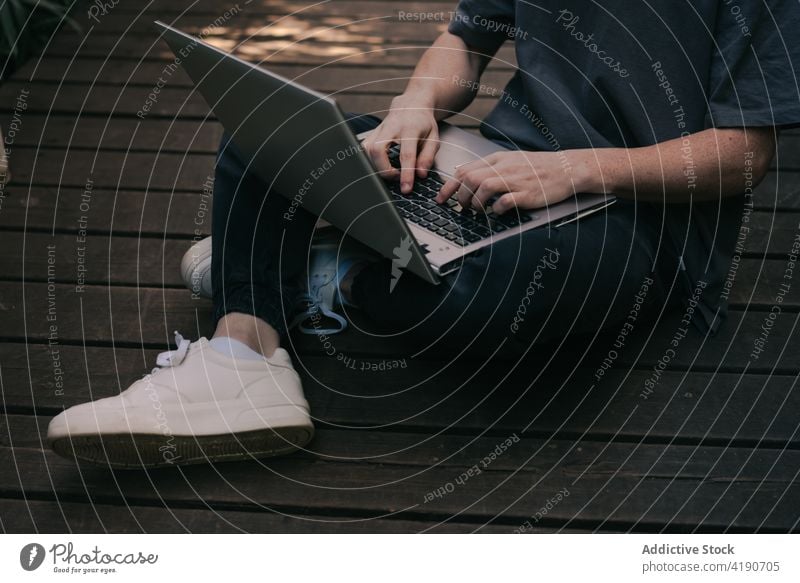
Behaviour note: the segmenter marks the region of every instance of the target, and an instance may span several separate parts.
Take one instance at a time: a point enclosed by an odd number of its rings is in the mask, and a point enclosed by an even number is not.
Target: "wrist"
[[[432,114],[435,107],[435,98],[428,93],[420,91],[407,91],[393,98],[391,104],[391,109],[402,109],[429,110]]]
[[[607,194],[613,193],[620,187],[617,169],[619,165],[619,157],[624,150],[615,148],[590,149],[572,150],[566,152],[573,184],[576,192]]]

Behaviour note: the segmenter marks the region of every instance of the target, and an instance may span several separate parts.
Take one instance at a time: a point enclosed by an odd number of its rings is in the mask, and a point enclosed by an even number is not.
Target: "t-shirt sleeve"
[[[776,0],[744,2],[727,2],[720,0],[714,35],[717,46],[711,63],[708,112],[706,118],[706,127],[800,126],[800,44],[796,41],[800,26],[800,5],[797,0]]]
[[[506,0],[460,0],[448,27],[449,32],[462,38],[467,45],[489,53],[494,54],[506,40],[513,39],[516,33],[515,24],[515,2]]]

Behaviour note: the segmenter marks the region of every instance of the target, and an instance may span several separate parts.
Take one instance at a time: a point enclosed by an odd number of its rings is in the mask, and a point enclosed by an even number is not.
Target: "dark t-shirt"
[[[795,0],[672,0],[538,1],[461,0],[448,29],[471,47],[492,52],[507,40],[514,41],[518,68],[492,112],[484,119],[480,130],[487,137],[509,147],[530,150],[647,146],[713,127],[782,126],[800,124],[800,4]],[[752,200],[752,189],[742,195],[688,204],[637,203],[645,212],[663,219],[662,243],[682,261],[678,282],[687,300],[695,296],[700,316],[694,322],[702,329],[715,329],[726,308],[724,288],[745,205]],[[694,192],[692,170],[686,173],[688,192]],[[742,173],[753,164],[742,159]],[[689,161],[694,157],[689,147],[684,153]]]

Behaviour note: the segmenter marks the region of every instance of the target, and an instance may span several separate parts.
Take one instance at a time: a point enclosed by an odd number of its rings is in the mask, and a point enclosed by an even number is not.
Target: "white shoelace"
[[[176,344],[178,348],[175,350],[161,352],[157,357],[156,367],[152,369],[151,374],[155,373],[166,368],[177,366],[184,360],[191,344],[190,340],[183,337],[178,331],[174,331]]]

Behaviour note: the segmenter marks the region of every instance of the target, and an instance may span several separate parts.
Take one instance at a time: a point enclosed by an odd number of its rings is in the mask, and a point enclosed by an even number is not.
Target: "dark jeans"
[[[563,227],[534,229],[504,240],[466,257],[460,270],[443,278],[440,285],[431,285],[409,273],[403,275],[390,292],[391,262],[384,259],[371,264],[354,279],[352,295],[376,333],[409,335],[417,343],[471,344],[471,349],[489,354],[501,344],[515,353],[528,349],[531,343],[555,340],[570,334],[591,334],[604,327],[620,327],[635,305],[639,305],[638,318],[645,318],[648,310],[664,307],[677,264],[677,258],[665,254],[663,245],[657,258],[659,234],[657,222],[634,203],[619,201],[608,209]],[[290,222],[283,217],[290,204],[287,198],[268,190],[266,183],[247,168],[248,164],[232,142],[224,137],[219,153],[213,200],[213,250],[212,269],[215,322],[230,311],[252,314],[272,325],[283,337],[302,289],[316,218],[299,207]],[[348,122],[356,134],[376,126],[379,120],[371,116],[351,117]]]

